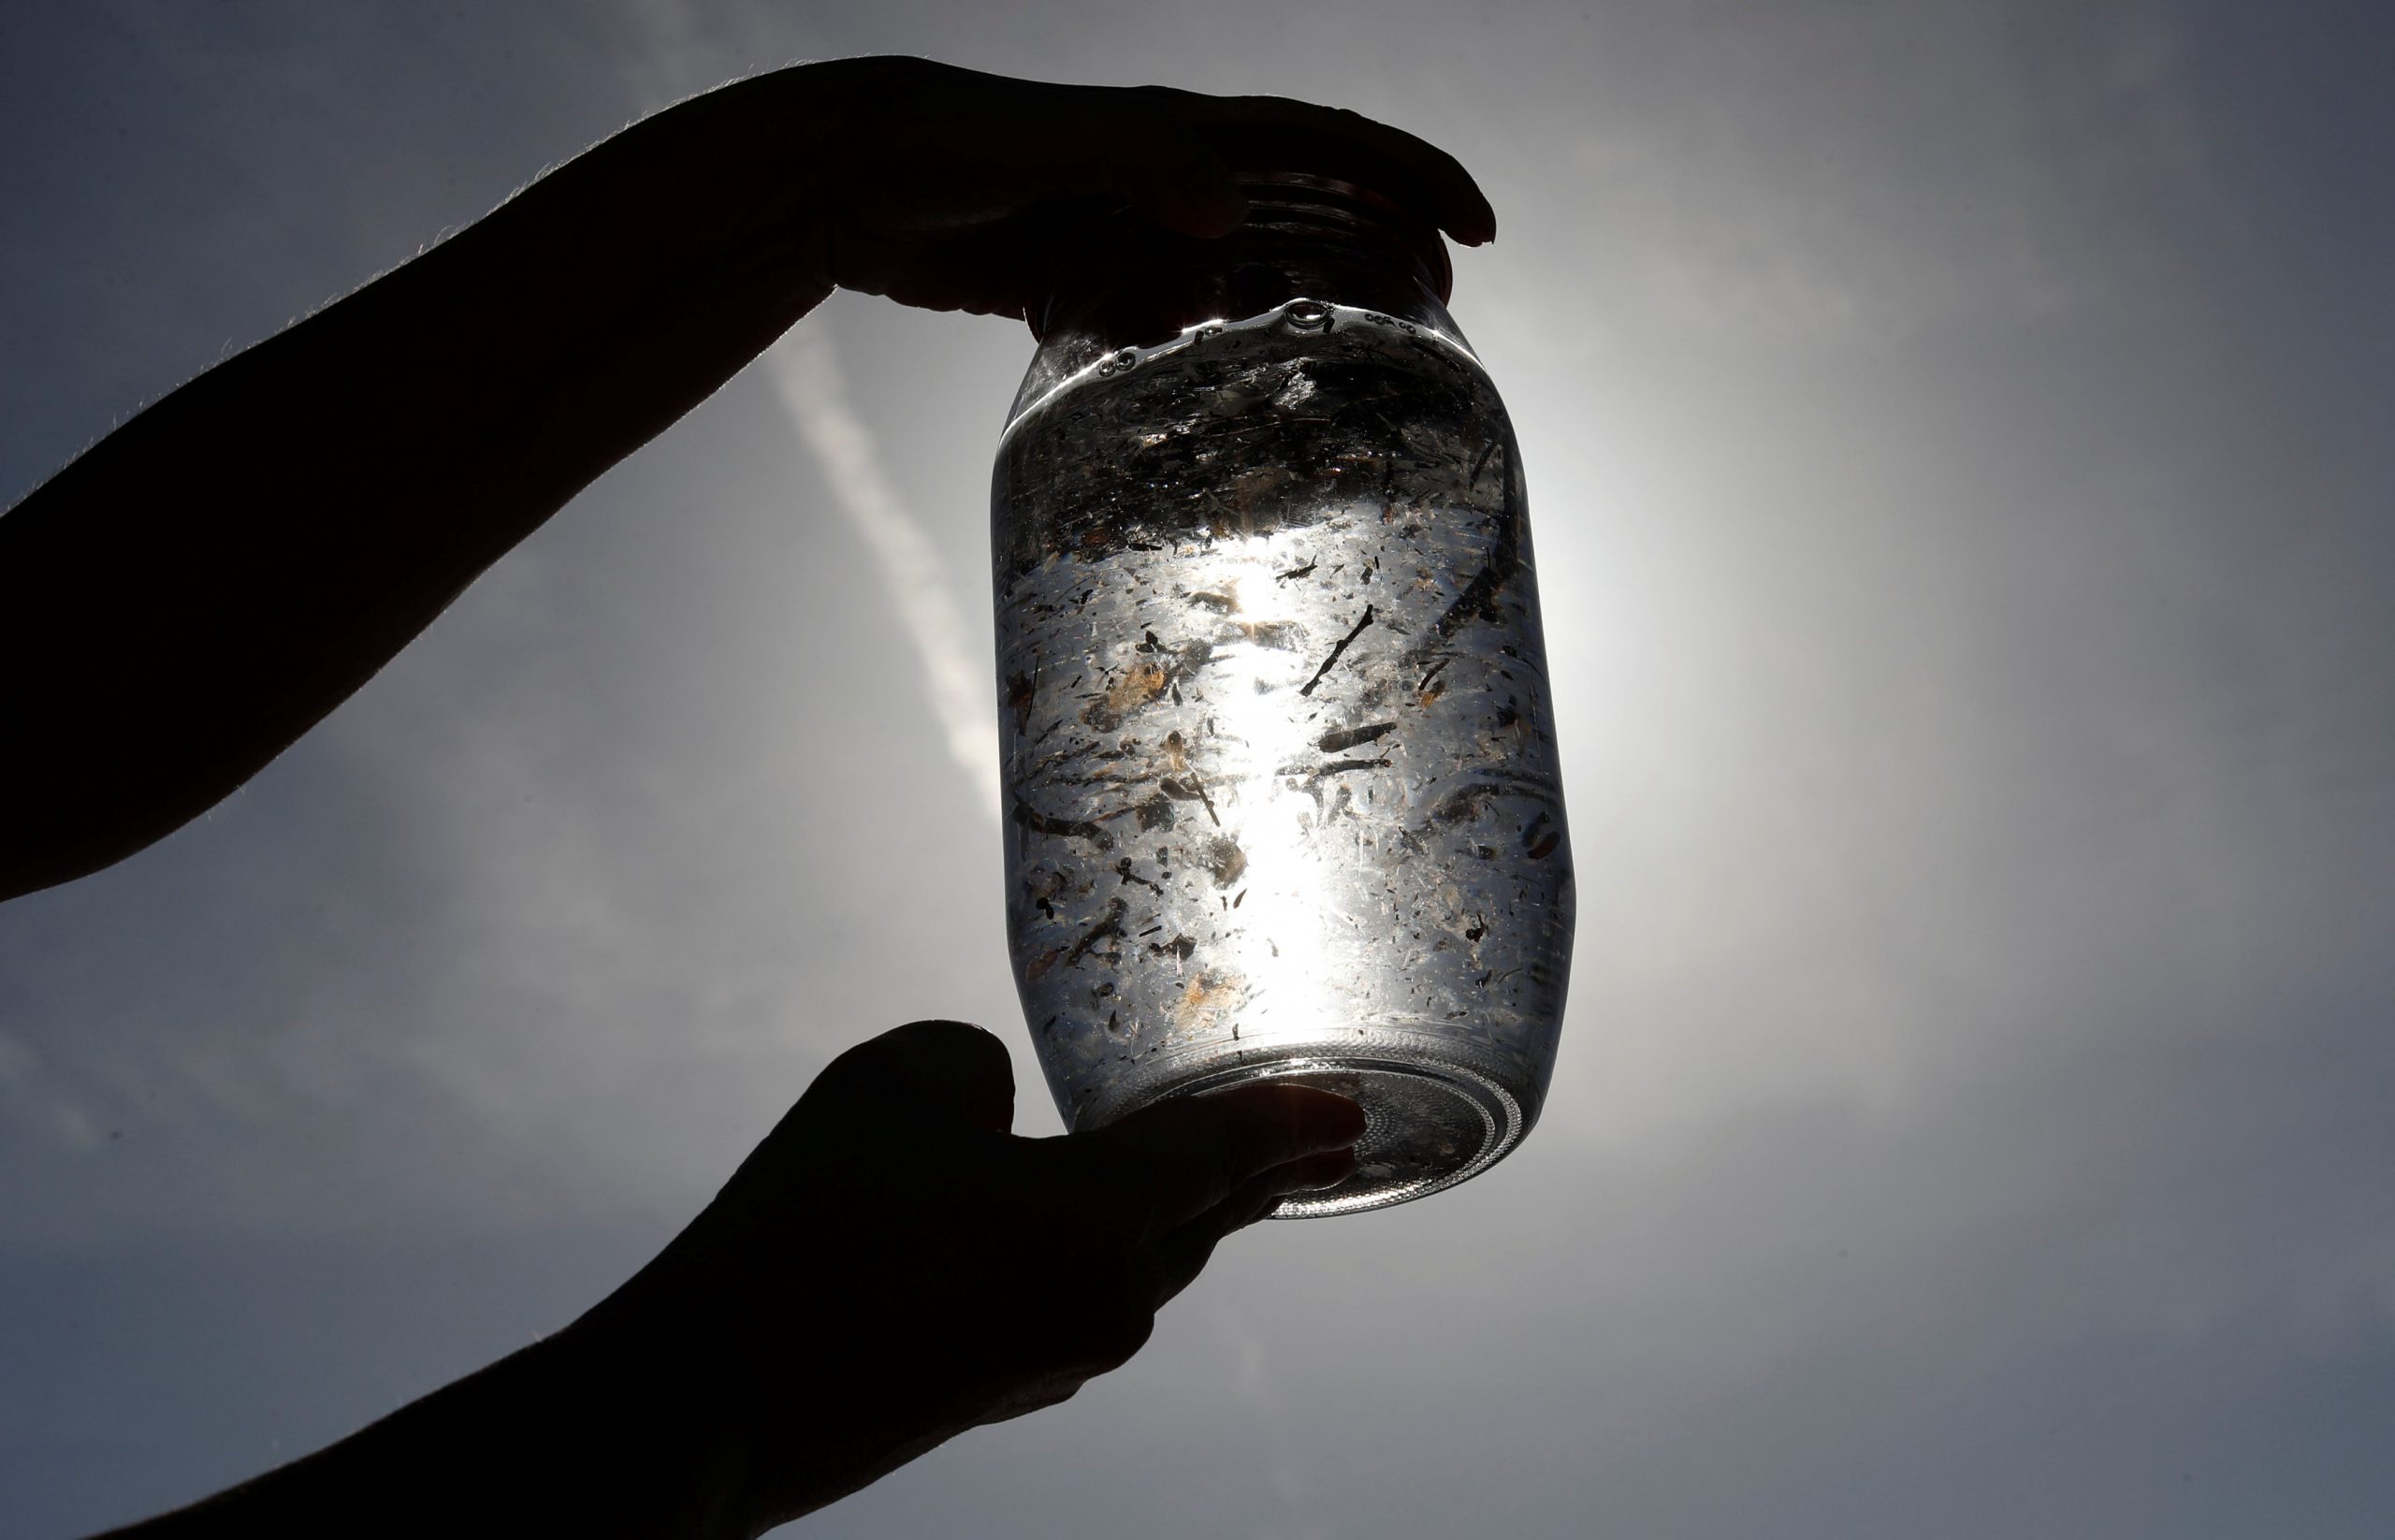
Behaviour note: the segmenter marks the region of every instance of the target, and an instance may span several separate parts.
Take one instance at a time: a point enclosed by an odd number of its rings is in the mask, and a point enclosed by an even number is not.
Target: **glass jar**
[[[1276,172],[1242,177],[1252,215],[1231,237],[1208,242],[1169,235],[1125,212],[1081,230],[1033,328],[1040,341],[1000,443],[994,483],[994,553],[1010,957],[1037,1049],[1067,1126],[1095,1128],[1154,1100],[1266,1078],[1300,1080],[1357,1097],[1369,1120],[1352,1180],[1283,1203],[1283,1217],[1349,1213],[1418,1198],[1479,1173],[1517,1144],[1538,1116],[1558,1044],[1573,933],[1573,886],[1520,462],[1500,397],[1444,308],[1450,272],[1440,238],[1398,202],[1351,182]]]

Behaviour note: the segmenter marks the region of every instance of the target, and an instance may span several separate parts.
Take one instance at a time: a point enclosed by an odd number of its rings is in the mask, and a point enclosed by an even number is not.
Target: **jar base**
[[[1284,1200],[1271,1216],[1276,1219],[1327,1217],[1396,1205],[1453,1186],[1487,1170],[1518,1144],[1528,1126],[1518,1099],[1490,1078],[1456,1063],[1405,1053],[1325,1051],[1258,1056],[1172,1084],[1165,1096],[1198,1095],[1266,1081],[1308,1084],[1351,1097],[1362,1107],[1367,1121],[1355,1174],[1336,1187],[1299,1194]]]

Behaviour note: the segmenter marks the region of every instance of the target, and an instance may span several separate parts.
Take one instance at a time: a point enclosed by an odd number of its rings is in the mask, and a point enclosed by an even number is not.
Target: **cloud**
[[[78,1102],[41,1082],[41,1060],[28,1046],[9,1036],[0,1033],[0,1108],[7,1109],[12,1122],[19,1120],[65,1150],[79,1152],[93,1149],[101,1141],[98,1130],[90,1114]]]

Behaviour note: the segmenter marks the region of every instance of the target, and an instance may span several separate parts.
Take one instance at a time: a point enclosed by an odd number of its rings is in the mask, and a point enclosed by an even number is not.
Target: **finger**
[[[1235,228],[1247,211],[1228,168],[1201,135],[1179,114],[1160,109],[1138,91],[1022,80],[913,58],[842,60],[830,66],[835,82],[845,81],[867,121],[895,105],[905,123],[890,136],[908,146],[907,156],[971,169],[965,200],[976,219],[1000,218],[1057,203],[1094,197],[1126,203],[1170,230],[1209,240]]]
[[[1353,1175],[1357,1163],[1353,1148],[1309,1155],[1252,1179],[1221,1203],[1156,1241],[1151,1251],[1154,1281],[1154,1304],[1159,1308],[1188,1286],[1200,1274],[1220,1241],[1271,1215],[1289,1195],[1336,1186]]]
[[[828,1099],[843,1109],[891,1119],[958,1119],[979,1128],[1004,1134],[1011,1128],[1015,1086],[1009,1056],[995,1036],[978,1026],[954,1021],[928,1020],[896,1027],[848,1051],[829,1065],[807,1093],[807,1099]]]
[[[1144,92],[1186,121],[1236,168],[1308,171],[1352,181],[1404,200],[1409,193],[1423,206],[1418,211],[1465,245],[1480,245],[1495,238],[1495,212],[1471,175],[1453,155],[1412,134],[1350,110],[1273,96],[1218,97],[1153,86]]]
[[[1257,1176],[1307,1155],[1351,1147],[1364,1130],[1364,1113],[1351,1099],[1312,1087],[1281,1082],[1251,1085],[1204,1096],[1177,1097],[1157,1103],[1096,1132],[1069,1139],[1067,1145],[1128,1186],[1144,1213],[1146,1234],[1162,1234],[1213,1208]]]
[[[951,128],[978,134],[977,159],[1003,165],[1019,208],[1054,199],[1107,194],[1122,196],[1166,227],[1208,240],[1229,232],[1246,212],[1235,178],[1241,169],[1310,172],[1356,182],[1415,207],[1418,213],[1468,245],[1494,239],[1495,215],[1473,178],[1453,156],[1412,134],[1349,110],[1275,96],[1215,96],[1167,87],[1077,87],[1028,82],[917,61],[881,61],[905,71],[910,94],[951,104]]]
[[[1245,219],[1249,207],[1231,172],[1221,157],[1186,134],[1159,134],[1154,143],[1136,144],[1115,161],[1110,176],[1114,190],[1154,223],[1178,233],[1210,240],[1228,234]]]
[[[1155,110],[1131,92],[1090,90],[1074,94],[1072,109],[1036,124],[1023,124],[1013,159],[1026,201],[1051,202],[1102,196],[1115,196],[1164,228],[1204,240],[1229,234],[1245,217],[1248,208],[1229,167],[1197,129],[1177,115]]]

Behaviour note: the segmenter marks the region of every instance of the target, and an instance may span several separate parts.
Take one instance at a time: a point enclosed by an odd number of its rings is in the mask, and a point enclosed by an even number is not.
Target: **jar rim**
[[[1252,203],[1308,203],[1319,207],[1346,205],[1400,240],[1421,265],[1431,288],[1443,305],[1452,298],[1453,269],[1447,247],[1435,224],[1422,217],[1403,200],[1367,184],[1322,174],[1289,170],[1238,170],[1233,177]],[[1285,195],[1293,192],[1304,196],[1292,198]]]

